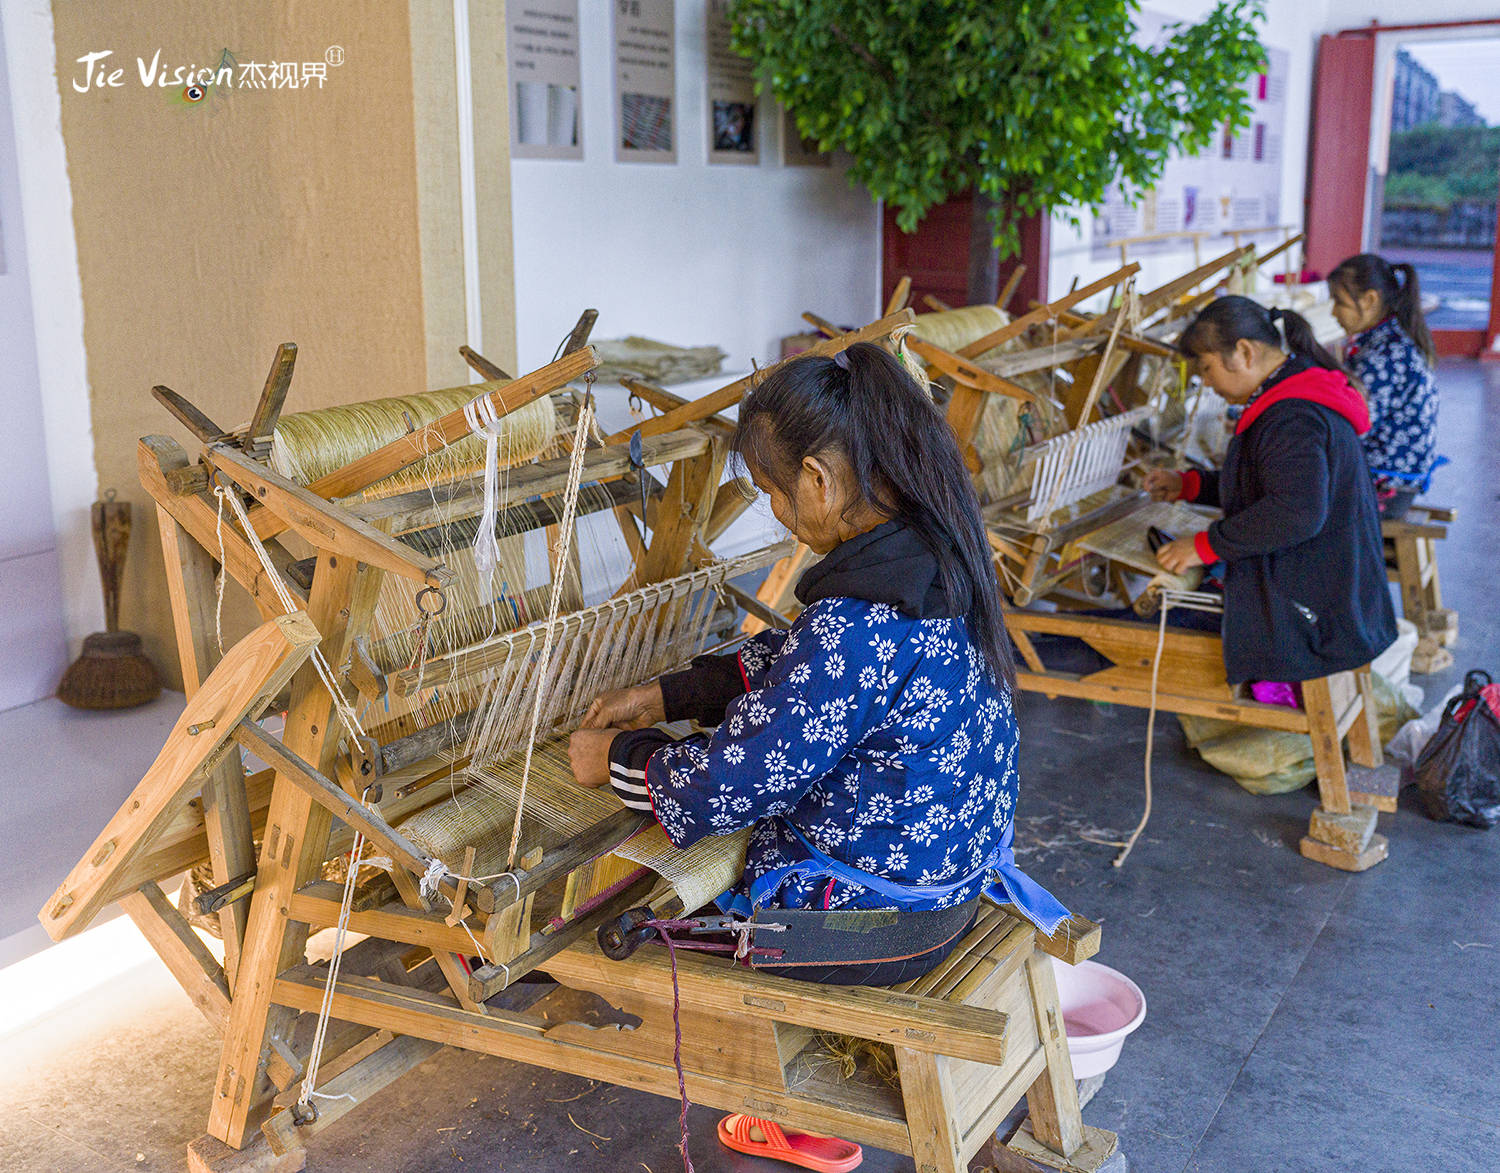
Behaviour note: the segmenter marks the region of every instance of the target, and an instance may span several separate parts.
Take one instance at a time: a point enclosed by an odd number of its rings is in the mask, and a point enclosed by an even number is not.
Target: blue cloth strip
[[[897,907],[939,900],[993,872],[996,878],[984,887],[984,895],[998,904],[1008,904],[1049,937],[1071,914],[1055,897],[1016,867],[1013,849],[1014,821],[1008,823],[999,843],[985,864],[956,880],[942,884],[908,885],[861,870],[831,857],[814,846],[793,824],[782,820],[812,858],[766,872],[751,883],[748,900],[743,894],[726,893],[718,902],[723,909],[749,917],[791,877],[832,878],[863,887],[892,901]]]

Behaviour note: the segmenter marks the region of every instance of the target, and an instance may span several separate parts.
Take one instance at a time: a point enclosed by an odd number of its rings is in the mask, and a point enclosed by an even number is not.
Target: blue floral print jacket
[[[833,859],[905,884],[933,884],[959,879],[985,864],[1012,820],[1018,792],[1018,732],[1010,693],[994,683],[960,616],[909,614],[889,603],[837,595],[813,600],[788,631],[768,631],[749,640],[735,657],[702,657],[689,681],[662,681],[669,719],[686,682],[713,691],[713,678],[738,677],[717,730],[675,742],[656,729],[620,734],[611,747],[612,783],[628,805],[649,806],[673,843],[683,847],[703,837],[753,827],[741,892],[766,873],[811,856],[792,828]],[[849,881],[792,876],[761,901],[769,907],[880,908],[890,901]],[[977,896],[984,880],[977,879],[944,897],[914,907],[947,907]]]
[[[1350,368],[1367,391],[1372,427],[1363,439],[1366,456],[1373,475],[1410,483],[1423,483],[1434,466],[1438,401],[1434,374],[1424,355],[1394,317],[1388,317],[1368,330],[1352,337],[1346,352]]]

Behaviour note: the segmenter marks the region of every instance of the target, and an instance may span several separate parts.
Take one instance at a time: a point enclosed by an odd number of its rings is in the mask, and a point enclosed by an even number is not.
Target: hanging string
[[[1107,840],[1084,833],[1081,837],[1090,842],[1122,848],[1113,861],[1114,868],[1122,867],[1146,827],[1152,811],[1153,797],[1152,764],[1155,720],[1157,715],[1159,670],[1164,651],[1168,613],[1174,606],[1211,613],[1222,613],[1223,605],[1222,596],[1210,592],[1162,590],[1160,597],[1161,602],[1158,635],[1152,666],[1147,730],[1144,754],[1144,808],[1138,824],[1125,840]]]
[[[568,478],[564,494],[563,513],[559,523],[557,548],[554,552],[553,579],[542,649],[536,668],[536,678],[546,681],[550,666],[555,634],[576,518],[576,511],[585,450],[594,412],[594,401],[591,388],[581,408],[573,442]],[[535,694],[529,732],[525,742],[525,754],[516,812],[507,857],[507,866],[513,869],[515,865],[534,747],[541,719],[546,688],[537,688]]]
[[[475,565],[485,595],[492,596],[494,573],[500,559],[500,549],[495,533],[497,509],[498,441],[502,433],[503,423],[489,394],[481,394],[464,405],[463,412],[472,434],[483,438],[485,447],[484,466],[483,508],[473,547]]]
[[[336,927],[334,944],[311,1047],[297,1102],[298,1107],[306,1113],[312,1108],[311,1101],[314,1096],[330,1099],[344,1098],[355,1099],[350,1095],[335,1096],[315,1091],[317,1079],[331,1013],[333,995],[337,980],[365,843],[362,833],[356,831],[353,843]]]
[[[302,1118],[315,1117],[310,1100],[317,1095],[316,1084],[346,933],[364,845],[363,836],[356,831],[335,936],[335,942],[313,1040],[297,1103]],[[290,615],[300,610],[251,523],[237,492],[216,481],[214,489],[221,514],[224,502],[229,503],[284,611]],[[347,734],[356,741],[365,735],[357,713],[345,699],[319,644],[313,648],[311,660],[339,719]],[[222,533],[220,529],[221,563],[224,555]],[[367,795],[366,790],[360,797],[363,804]]]

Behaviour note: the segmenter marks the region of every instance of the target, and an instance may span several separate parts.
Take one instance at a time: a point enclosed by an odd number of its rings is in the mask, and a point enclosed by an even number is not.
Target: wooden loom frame
[[[348,506],[282,479],[260,462],[291,374],[284,347],[248,436],[230,438],[178,396],[169,396],[177,416],[193,418],[205,446],[199,464],[168,438],[147,436],[140,444],[141,481],[156,502],[188,701],[155,764],[39,915],[56,940],[82,930],[104,904],[119,898],[186,991],[225,1038],[206,1137],[189,1148],[192,1169],[300,1168],[301,1141],[447,1043],[673,1094],[670,1015],[663,1021],[665,960],[646,952],[622,964],[602,961],[589,930],[643,898],[650,881],[638,879],[550,933],[530,931],[533,894],[609,851],[643,821],[628,810],[485,886],[443,877],[453,915],[427,910],[415,887],[428,859],[391,825],[416,802],[376,770],[371,746],[341,746],[333,700],[307,661],[318,646],[350,695],[361,687],[354,649],[368,628],[382,576],[392,573],[422,587],[445,581],[445,568],[371,525],[362,513],[418,528],[421,501],[395,498]],[[696,1099],[915,1152],[924,1170],[958,1170],[1022,1093],[1031,1095],[1035,1136],[1091,1168],[1112,1151],[1113,1137],[1080,1124],[1052,973],[1031,926],[992,910],[943,968],[901,993],[812,987],[693,957],[682,962],[690,1089]],[[303,1074],[296,1026],[322,1000],[322,970],[304,963],[307,936],[338,921],[340,889],[322,879],[322,866],[357,830],[392,860],[401,903],[354,908],[349,928],[370,938],[348,950],[333,1005],[338,1020],[320,1075],[333,1099],[309,1122],[289,1104]],[[648,463],[673,460],[666,491],[650,504],[651,537],[637,553],[642,578],[668,577],[697,562],[715,519],[724,448],[710,433],[675,424],[706,418],[732,400],[718,393],[672,409],[648,434]],[[232,520],[222,526],[224,573],[249,591],[266,620],[217,663],[212,640],[219,517],[207,487],[218,476],[256,499],[250,523],[268,537],[293,529],[317,550],[310,588],[289,581],[292,556],[274,541],[267,551],[301,610],[283,616],[259,558]],[[905,1097],[798,1093],[787,1072],[816,1026],[894,1044],[910,1089]],[[637,1031],[596,1031],[482,1003],[526,969],[538,965],[569,987],[594,991],[644,1019]],[[226,957],[221,967],[162,892],[161,883],[204,855],[211,860]],[[509,409],[591,369],[594,356],[582,349],[504,387],[475,387]],[[413,445],[404,440],[324,480],[342,495],[393,471]],[[1077,917],[1046,948],[1075,961],[1097,949],[1098,929]],[[613,447],[588,453],[586,478],[624,477],[633,467]],[[289,683],[291,690],[283,737],[268,737],[253,721]],[[502,977],[463,968],[476,936],[506,968]],[[557,489],[555,469],[528,468],[531,490]],[[273,767],[246,779],[239,746]],[[373,809],[360,802],[374,780],[388,790]],[[744,1038],[743,1055],[719,1050],[724,1038]],[[893,325],[884,321],[856,334],[879,338]]]

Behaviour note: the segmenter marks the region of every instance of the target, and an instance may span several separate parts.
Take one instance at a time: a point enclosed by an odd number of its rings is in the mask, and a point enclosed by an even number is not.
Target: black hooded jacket
[[[1224,664],[1231,684],[1252,680],[1303,681],[1367,665],[1395,640],[1397,631],[1387,582],[1379,520],[1371,479],[1359,435],[1370,428],[1366,405],[1341,372],[1298,363],[1249,403],[1229,444],[1221,472],[1185,475],[1183,499],[1222,507],[1224,516],[1198,538],[1198,553],[1208,561],[1225,561]]]

